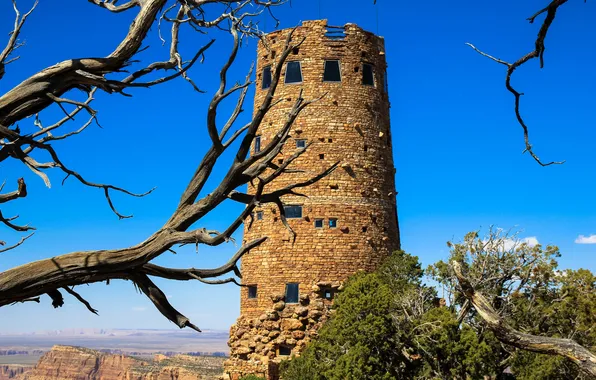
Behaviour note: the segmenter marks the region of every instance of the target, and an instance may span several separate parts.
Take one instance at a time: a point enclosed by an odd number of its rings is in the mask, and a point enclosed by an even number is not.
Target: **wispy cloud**
[[[580,244],[596,244],[596,234],[593,234],[588,236],[580,235],[576,238],[575,243]]]
[[[147,308],[145,307],[132,307],[133,312],[134,311],[141,312],[147,310]]]

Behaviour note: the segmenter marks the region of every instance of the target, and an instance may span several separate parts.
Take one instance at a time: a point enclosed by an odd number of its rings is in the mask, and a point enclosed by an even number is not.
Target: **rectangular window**
[[[330,218],[329,221],[329,228],[336,228],[337,226],[337,218]]]
[[[252,286],[248,286],[248,297],[249,299],[253,299],[257,298],[257,286],[255,285],[250,285]]]
[[[264,68],[262,74],[262,89],[266,89],[270,87],[272,81],[271,68],[272,67],[268,66]]]
[[[363,64],[363,71],[362,84],[366,85],[375,86],[374,75],[374,69],[373,65],[364,63],[366,64]]]
[[[314,224],[315,228],[323,228],[323,219],[315,219]]]
[[[285,217],[289,219],[292,218],[302,218],[302,206],[298,205],[286,205],[288,206],[284,206],[285,216]]]
[[[262,220],[263,218],[263,212],[261,211],[257,211],[256,214],[256,220]]]
[[[340,61],[338,60],[329,60],[324,62],[324,68],[323,81],[328,82],[341,82],[341,78]]]
[[[254,139],[254,149],[255,153],[259,153],[261,150],[261,136],[256,136]]]
[[[296,146],[296,148],[305,148],[306,146],[306,140],[304,139],[297,139],[295,140]]]
[[[278,355],[281,356],[289,356],[291,355],[292,347],[291,347],[287,345],[280,345],[278,349]]]
[[[301,65],[299,61],[291,61],[286,64],[285,83],[289,84],[292,83],[300,83],[302,82],[302,78]]]
[[[285,302],[288,303],[298,303],[299,299],[299,284],[297,283],[288,283],[286,284],[285,297]]]

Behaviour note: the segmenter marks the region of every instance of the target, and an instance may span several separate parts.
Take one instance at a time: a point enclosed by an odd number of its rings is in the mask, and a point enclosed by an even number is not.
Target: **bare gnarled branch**
[[[555,164],[562,164],[566,161],[557,161],[543,162],[535,153],[529,138],[529,130],[520,110],[520,104],[522,93],[518,91],[512,86],[511,81],[512,76],[516,69],[517,69],[532,59],[539,58],[540,62],[540,68],[544,67],[545,40],[548,32],[555,18],[558,8],[569,0],[551,0],[549,5],[528,18],[529,23],[533,23],[537,17],[546,12],[546,16],[541,26],[535,41],[535,49],[512,63],[499,59],[480,50],[470,43],[465,43],[480,54],[500,64],[507,66],[505,82],[507,90],[513,94],[515,99],[514,107],[516,118],[523,130],[525,148],[524,153],[528,152],[536,162],[542,166],[547,166]]]

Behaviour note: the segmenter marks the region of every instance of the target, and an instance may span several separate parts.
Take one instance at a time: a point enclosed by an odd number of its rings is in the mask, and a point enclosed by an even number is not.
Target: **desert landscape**
[[[66,329],[16,334],[0,333],[0,380],[13,379],[92,379],[96,378],[157,379],[209,379],[221,375],[228,350],[226,342],[228,333],[224,331],[205,331],[200,334],[183,330],[87,329]]]

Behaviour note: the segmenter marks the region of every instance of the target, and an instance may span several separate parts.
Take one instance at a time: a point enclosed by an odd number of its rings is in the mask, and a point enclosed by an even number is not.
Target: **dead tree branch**
[[[72,288],[77,285],[119,279],[132,281],[165,317],[180,327],[188,327],[200,331],[198,327],[171,305],[164,294],[149,276],[180,281],[195,280],[213,284],[233,282],[241,286],[238,262],[243,256],[266,240],[265,236],[245,244],[222,267],[211,269],[176,269],[153,265],[151,261],[174,247],[188,244],[216,246],[233,240],[233,235],[258,205],[266,203],[281,205],[283,195],[301,195],[295,190],[315,183],[335,170],[337,163],[311,178],[276,190],[267,191],[266,185],[292,170],[291,165],[305,150],[300,150],[279,166],[273,164],[289,137],[291,126],[306,106],[319,99],[307,100],[300,96],[289,111],[276,137],[258,154],[249,155],[253,141],[267,113],[280,102],[274,98],[284,63],[291,51],[303,41],[293,42],[293,31],[287,37],[286,44],[277,61],[270,86],[250,121],[239,128],[235,123],[243,109],[252,68],[243,83],[228,87],[228,70],[236,59],[241,39],[259,31],[249,19],[251,14],[238,12],[252,2],[259,7],[275,5],[282,2],[248,0],[241,2],[221,0],[181,1],[175,18],[161,17],[173,23],[169,60],[152,64],[120,81],[105,78],[107,74],[121,71],[138,51],[142,40],[165,6],[166,0],[134,0],[118,6],[115,1],[89,0],[94,4],[113,12],[139,9],[126,39],[108,57],[64,61],[32,76],[0,98],[0,141],[4,141],[0,153],[0,163],[3,156],[17,159],[39,172],[53,166],[87,186],[103,189],[109,205],[118,216],[123,217],[113,206],[109,191],[118,191],[135,196],[143,196],[112,185],[90,182],[63,163],[54,147],[46,143],[54,137],[51,133],[82,110],[87,111],[92,121],[96,114],[90,106],[95,89],[116,93],[135,85],[149,86],[160,80],[138,83],[138,79],[158,70],[174,69],[176,73],[165,78],[169,80],[183,75],[213,42],[204,46],[190,63],[183,64],[178,52],[178,31],[181,25],[193,23],[195,28],[223,27],[233,37],[231,52],[219,73],[220,85],[210,101],[204,126],[209,136],[210,145],[182,193],[178,205],[164,225],[139,244],[119,249],[74,252],[30,263],[0,273],[0,307],[48,294],[57,308],[64,302],[59,288],[74,296],[91,311],[96,310]],[[55,124],[44,128],[38,118],[37,135],[27,135],[10,126],[23,118],[37,113],[56,102],[74,108]],[[247,205],[223,231],[194,226],[226,200],[233,200]],[[222,180],[212,189],[205,188],[217,163],[224,154],[233,157]],[[239,98],[223,126],[216,122],[221,101],[233,95]],[[213,21],[203,20],[205,4],[228,4],[226,12]],[[64,95],[67,91],[83,86],[88,96],[85,102],[71,102]],[[251,195],[238,192],[238,188],[257,182],[257,191]],[[38,161],[29,156],[33,151],[48,154],[51,162]],[[233,140],[238,142],[237,150],[230,152]],[[234,277],[220,279],[216,278],[233,272]]]
[[[10,36],[6,46],[0,53],[0,80],[2,79],[5,73],[5,67],[10,63],[16,61],[19,57],[14,57],[9,60],[9,56],[16,50],[20,47],[24,45],[24,43],[19,43],[18,38],[20,34],[22,28],[28,16],[33,12],[39,2],[36,0],[31,9],[27,12],[21,16],[21,14],[18,10],[16,0],[12,0],[13,7],[15,14],[15,20],[13,29],[8,36]]]
[[[528,18],[529,23],[533,23],[537,17],[545,13],[545,18],[539,30],[535,43],[534,49],[514,62],[510,63],[483,52],[470,43],[465,43],[470,47],[483,56],[488,58],[500,64],[507,66],[505,84],[508,91],[513,94],[515,99],[514,106],[516,118],[523,130],[525,148],[524,153],[528,152],[536,162],[542,166],[547,166],[555,164],[562,164],[566,161],[557,161],[543,162],[535,153],[529,138],[529,129],[521,113],[520,108],[521,96],[524,94],[515,89],[511,83],[513,73],[520,67],[533,59],[538,58],[540,62],[540,68],[544,67],[545,40],[548,32],[555,18],[559,8],[569,0],[551,0],[549,5]]]

